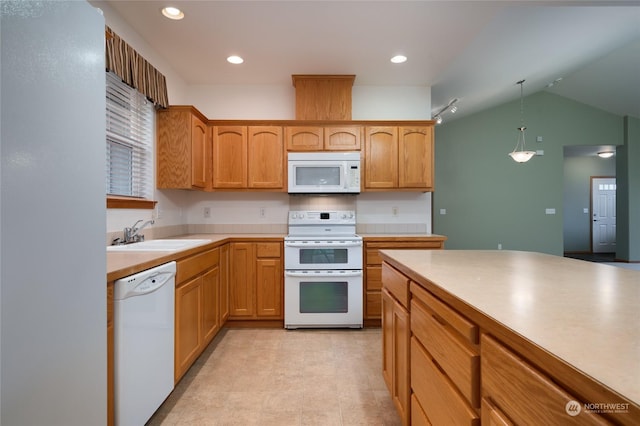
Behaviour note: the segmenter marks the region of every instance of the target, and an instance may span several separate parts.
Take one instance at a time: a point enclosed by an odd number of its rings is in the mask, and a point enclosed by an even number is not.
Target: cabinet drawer
[[[366,290],[380,290],[382,287],[382,268],[379,266],[366,266]]]
[[[210,268],[219,264],[219,249],[215,248],[189,257],[188,258],[177,261],[176,284],[179,284],[190,278],[203,272]]]
[[[479,342],[479,329],[477,325],[471,322],[439,300],[423,288],[417,284],[412,283],[410,289],[412,296],[419,300],[427,306],[442,320],[448,324],[471,343],[476,344]]]
[[[365,252],[366,258],[366,264],[369,265],[381,265],[382,263],[382,259],[379,253],[379,249],[377,248],[368,248],[368,246]]]
[[[426,415],[419,402],[412,392],[411,399],[411,426],[432,426],[428,419]]]
[[[481,343],[482,393],[495,406],[494,410],[498,410],[516,424],[541,424],[586,425],[602,425],[609,424],[603,418],[596,414],[582,410],[575,416],[567,415],[566,406],[569,401],[580,401],[580,399],[570,394],[553,382],[541,372],[533,367],[517,355],[492,338],[483,334]]]
[[[256,243],[256,256],[259,258],[277,258],[281,257],[281,243]]]
[[[439,368],[417,340],[412,336],[411,343],[411,387],[418,401],[433,424],[440,425],[472,425],[476,426],[480,424],[478,416],[458,393],[454,384],[441,372]]]
[[[409,278],[404,275],[387,264],[383,264],[382,271],[382,279],[383,285],[407,310],[409,306]]]
[[[366,294],[365,313],[367,318],[381,318],[382,305],[381,298],[381,292],[367,292]]]
[[[479,355],[473,348],[468,347],[451,329],[420,303],[412,299],[411,304],[411,331],[460,391],[465,398],[475,407],[480,407],[480,373],[479,368],[480,364]]]

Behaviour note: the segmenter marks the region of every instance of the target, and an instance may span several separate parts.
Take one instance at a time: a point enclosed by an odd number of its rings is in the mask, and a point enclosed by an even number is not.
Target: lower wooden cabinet
[[[175,304],[175,354],[174,377],[176,384],[201,353],[211,341],[221,327],[219,312],[219,286],[220,282],[219,249],[217,248],[177,261]]]
[[[414,249],[443,249],[446,237],[442,236],[433,236],[429,237],[364,237],[364,277],[363,294],[364,306],[364,320],[373,325],[381,319],[382,260],[379,254],[379,250]]]
[[[230,285],[229,295],[230,311],[229,320],[254,320],[258,319],[277,320],[283,319],[283,260],[282,255],[283,247],[281,242],[233,242],[230,249]]]
[[[568,373],[552,361],[546,360],[517,335],[446,292],[432,282],[415,277],[415,281],[393,266],[392,262],[382,264],[382,306],[383,376],[403,424],[426,425],[510,426],[515,425],[582,425],[637,424],[638,417],[632,412],[633,405],[618,397],[607,396],[608,390],[578,372]],[[583,407],[585,401],[598,401],[596,397],[630,410],[624,414],[594,412]]]
[[[407,309],[384,288],[382,292],[383,332],[383,377],[391,394],[392,400],[400,416],[403,425],[410,425],[410,402],[409,352],[410,332],[410,318]]]

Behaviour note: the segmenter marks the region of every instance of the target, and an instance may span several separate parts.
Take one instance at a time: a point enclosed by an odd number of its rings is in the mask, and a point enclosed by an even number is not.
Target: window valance
[[[106,27],[106,69],[113,72],[121,78],[125,83],[134,88],[151,100],[155,105],[164,108],[169,106],[165,76],[148,62],[134,49],[108,27]]]

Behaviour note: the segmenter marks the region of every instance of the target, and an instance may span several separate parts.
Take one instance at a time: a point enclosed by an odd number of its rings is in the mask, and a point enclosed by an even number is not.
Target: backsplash
[[[431,193],[394,192],[364,193],[357,195],[310,196],[281,193],[213,193],[164,190],[157,192],[158,205],[155,211],[108,209],[107,214],[107,245],[123,234],[123,227],[132,225],[139,219],[147,220],[154,218],[155,224],[142,230],[146,239],[155,239],[187,234],[211,233],[220,234],[287,234],[287,220],[289,210],[355,210],[358,221],[356,231],[360,234],[428,234],[432,232],[431,217]]]

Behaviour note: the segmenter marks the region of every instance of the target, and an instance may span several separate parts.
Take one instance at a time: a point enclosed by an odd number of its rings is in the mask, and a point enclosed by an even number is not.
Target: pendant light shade
[[[515,161],[519,163],[523,163],[528,161],[535,155],[535,151],[529,151],[525,150],[525,132],[526,128],[524,125],[524,114],[523,91],[523,84],[525,80],[522,80],[516,83],[520,85],[520,104],[521,126],[517,128],[518,132],[517,141],[516,145],[513,151],[508,154]]]

